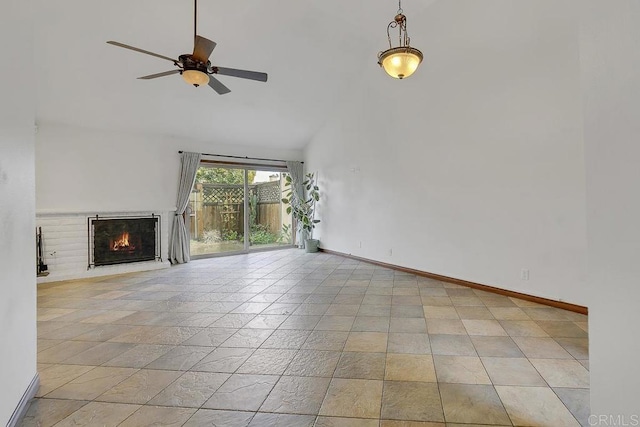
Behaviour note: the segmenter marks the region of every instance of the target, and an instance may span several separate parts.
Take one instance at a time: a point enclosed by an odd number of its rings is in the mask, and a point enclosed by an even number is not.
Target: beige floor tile
[[[154,342],[156,336],[162,332],[164,328],[157,326],[137,326],[124,333],[108,340],[110,342],[118,342],[140,344],[140,343],[153,344],[167,344]]]
[[[123,353],[135,347],[135,344],[125,343],[115,343],[103,342],[83,352],[69,358],[64,361],[64,363],[83,365],[89,365],[98,366]]]
[[[280,427],[313,427],[316,417],[312,415],[273,414],[264,413],[257,413],[250,422],[249,427],[263,427],[267,426]]]
[[[255,317],[242,328],[256,329],[273,330],[277,328],[287,319],[288,315],[276,315],[262,314]]]
[[[67,427],[86,426],[99,425],[105,427],[116,427],[133,413],[140,408],[140,405],[115,403],[90,402],[57,424],[56,427]]]
[[[424,319],[424,313],[423,306],[419,305],[391,305],[391,317],[402,318],[415,318]]]
[[[423,306],[453,306],[451,299],[447,296],[422,296],[421,298]]]
[[[428,334],[402,333],[389,333],[388,340],[387,351],[391,353],[425,354],[431,354],[431,349]]]
[[[568,427],[573,426],[577,427],[579,424],[553,391],[547,387],[527,387],[505,386],[497,386],[495,387],[512,422],[516,426],[537,426],[544,427],[549,426]]]
[[[509,425],[510,420],[493,386],[487,385],[445,384],[441,384],[440,389],[446,422]]]
[[[590,406],[590,394],[588,389],[557,388],[553,390],[558,396],[567,408],[574,416],[579,423],[584,427],[589,426]]]
[[[79,409],[88,403],[88,401],[48,399],[36,399],[32,401],[20,425],[22,427],[50,427]]]
[[[296,350],[274,349],[257,349],[237,371],[238,373],[251,374],[280,375],[283,373],[297,352]]]
[[[473,336],[471,340],[479,356],[498,357],[525,357],[520,349],[510,337],[495,337]]]
[[[380,420],[380,427],[445,427],[445,423],[433,422],[411,421],[389,420]],[[475,427],[473,426],[463,426],[466,427]],[[446,426],[450,426],[447,423]]]
[[[458,314],[461,319],[480,320],[494,320],[494,316],[486,307],[482,306],[456,306],[455,308]]]
[[[282,330],[313,330],[321,318],[321,316],[307,315],[293,315],[288,317],[285,321],[280,324],[278,328]]]
[[[428,355],[398,354],[388,353],[386,359],[386,368],[384,374],[384,379],[394,381],[409,381],[432,382],[436,382],[436,376],[432,356]]]
[[[358,311],[357,316],[366,317],[390,317],[391,313],[391,308],[390,304],[369,304],[363,303],[360,307]],[[371,297],[383,298],[385,297],[371,296],[365,296],[365,301]]]
[[[147,368],[152,369],[172,370],[179,371],[185,371],[191,369],[196,364],[213,351],[210,347],[186,346],[178,346],[173,348],[146,366]]]
[[[349,335],[349,332],[331,331],[312,331],[304,343],[301,348],[304,349],[327,350],[340,351],[343,349]]]
[[[179,345],[202,330],[202,328],[184,327],[165,327],[159,334],[153,337],[149,343],[156,344],[160,344]]]
[[[504,320],[499,322],[511,337],[516,337],[514,336],[529,337],[550,337],[538,324],[539,323],[529,320]]]
[[[105,366],[139,368],[145,367],[147,365],[165,354],[175,347],[167,345],[143,344],[138,344],[129,350],[111,359],[103,364]]]
[[[279,376],[265,375],[234,374],[204,403],[203,408],[216,409],[253,411],[258,410],[278,380]]]
[[[365,317],[361,316],[357,316],[352,327],[351,331],[364,332],[381,332],[385,333],[389,332],[390,319],[389,317],[375,316],[369,316]]]
[[[179,378],[148,402],[150,405],[167,406],[189,407],[200,408],[213,394],[230,376],[230,374],[199,372],[186,372]]]
[[[93,400],[103,393],[135,373],[137,369],[125,368],[97,367],[92,370],[78,377],[50,393],[47,397],[80,400]]]
[[[506,332],[497,320],[485,320],[463,319],[462,321],[466,330],[469,335],[484,336],[507,336]]]
[[[216,426],[233,427],[247,427],[254,416],[254,412],[235,411],[200,409],[190,418],[188,422],[183,425],[186,427]]]
[[[296,377],[282,376],[261,407],[260,411],[268,412],[298,414],[309,414],[313,415],[317,414],[321,406],[331,380],[328,378],[304,377]]]
[[[531,320],[521,308],[517,307],[489,307],[488,309],[494,317],[498,320]]]
[[[467,335],[467,332],[461,320],[453,319],[427,319],[427,328],[429,334],[446,334]]]
[[[481,360],[491,380],[494,385],[532,386],[545,386],[547,385],[541,376],[528,359],[524,358],[488,357],[482,357]]]
[[[97,401],[127,403],[145,404],[180,376],[180,372],[146,369],[142,369],[96,398]]]
[[[64,341],[59,344],[37,353],[38,363],[45,363],[56,364],[65,362],[68,359],[99,344],[96,342],[72,341]]]
[[[557,338],[586,338],[588,335],[588,333],[574,323],[575,322],[564,321],[537,321],[538,325],[548,333],[550,337]]]
[[[72,365],[52,365],[49,367],[39,371],[40,381],[40,386],[36,394],[37,397],[41,397],[72,380],[94,369],[94,366]]]
[[[324,315],[321,319],[316,326],[314,330],[339,331],[349,331],[351,328],[355,320],[355,316],[334,316]]]
[[[541,320],[554,320],[561,321],[570,320],[567,315],[567,311],[555,308],[549,307],[524,307],[523,310],[531,319],[536,321]]]
[[[194,365],[191,369],[192,371],[209,372],[222,372],[233,373],[253,354],[254,350],[249,348],[225,348],[219,347],[214,350],[206,357]]]
[[[415,382],[385,381],[384,386],[384,393],[382,399],[382,404],[381,417],[384,419],[444,422],[442,405],[437,384],[433,383]]]
[[[555,341],[559,343],[564,349],[577,359],[588,359],[589,355],[589,351],[588,338],[555,338]]]
[[[523,337],[513,337],[513,339],[525,355],[529,358],[569,359],[573,357],[555,341],[551,338]]]
[[[112,310],[100,314],[83,319],[79,322],[84,323],[97,323],[99,324],[110,323],[128,316],[137,312],[133,311],[128,311]]]
[[[584,388],[589,388],[589,372],[577,360],[551,359],[530,359],[531,362],[550,386],[555,387]]]
[[[381,401],[382,397],[383,381],[356,379],[343,379],[333,378],[329,386],[326,396],[319,413],[320,415],[344,417],[365,418],[378,418],[380,414]]]
[[[333,377],[338,378],[364,379],[383,380],[385,375],[385,353],[349,352],[343,352],[333,375]]]
[[[423,306],[424,317],[427,319],[460,319],[459,314],[453,306]]]
[[[433,355],[437,378],[439,383],[485,384],[492,384],[479,357],[461,356],[441,356]]]
[[[259,348],[274,331],[273,329],[241,329],[221,344],[221,347],[231,347],[254,348]]]
[[[187,340],[183,342],[183,345],[191,346],[204,346],[215,347],[219,346],[239,330],[238,329],[232,328],[206,328],[193,336]]]
[[[477,356],[477,354],[473,344],[469,336],[461,335],[442,335],[434,334],[430,336],[431,346],[431,350],[434,355],[447,355],[470,356]]]
[[[349,418],[337,417],[329,417],[319,416],[316,422],[315,427],[379,427],[379,422],[375,419]]]
[[[166,427],[178,427],[183,425],[196,411],[195,409],[185,408],[158,407],[156,406],[142,406],[121,424],[119,427],[161,426]]]
[[[233,314],[229,313],[220,318],[211,324],[210,327],[221,328],[242,328],[253,319],[257,315],[251,314]]]
[[[284,374],[293,376],[332,377],[340,357],[341,353],[334,351],[308,350],[300,350],[294,357],[287,368]]]
[[[388,334],[377,332],[351,332],[345,344],[344,351],[357,352],[385,352],[387,348],[387,342]]]
[[[300,349],[309,336],[312,331],[304,330],[275,330],[261,346],[260,348],[278,349],[293,349],[295,350]]]
[[[391,317],[390,322],[390,332],[411,333],[425,333],[427,332],[425,320],[424,318],[403,318]]]

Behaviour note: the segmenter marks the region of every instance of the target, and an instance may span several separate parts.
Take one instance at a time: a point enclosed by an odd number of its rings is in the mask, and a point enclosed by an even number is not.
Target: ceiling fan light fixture
[[[423,55],[421,51],[410,46],[410,40],[407,30],[407,21],[406,17],[403,13],[400,0],[399,0],[397,13],[393,20],[388,24],[387,33],[389,45],[389,49],[383,51],[378,54],[378,63],[385,71],[390,76],[397,79],[403,79],[412,75],[417,69],[423,59]],[[390,30],[398,27],[398,46],[394,48],[392,44]]]
[[[201,71],[197,70],[186,70],[182,72],[182,76],[185,82],[189,84],[197,87],[201,85],[207,85],[209,82],[209,76],[205,73]]]

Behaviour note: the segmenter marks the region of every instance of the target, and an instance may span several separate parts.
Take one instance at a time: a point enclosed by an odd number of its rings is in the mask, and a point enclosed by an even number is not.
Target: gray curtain
[[[304,179],[303,163],[296,161],[287,161],[286,164],[290,175],[292,179],[292,189],[293,194],[291,202],[292,206],[297,207],[304,199],[304,189],[302,184]],[[306,238],[306,231],[302,229],[302,224],[298,222],[296,233],[296,244],[300,247],[304,247],[304,241]]]
[[[169,259],[172,264],[179,263],[177,264],[190,262],[190,233],[183,216],[187,211],[189,203],[189,198],[195,181],[196,173],[200,163],[201,153],[183,152],[181,156],[181,163],[179,187],[177,197],[176,212],[173,222],[169,245]]]

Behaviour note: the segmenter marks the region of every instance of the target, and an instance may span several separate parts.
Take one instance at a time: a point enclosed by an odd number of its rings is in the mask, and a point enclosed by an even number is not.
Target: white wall
[[[634,0],[622,0],[614,3],[594,1],[581,3],[581,71],[584,104],[584,136],[586,155],[586,173],[590,310],[589,315],[591,390],[591,413],[600,416],[626,416],[617,425],[633,425],[631,415],[640,416],[640,374],[638,370],[640,343],[638,337],[640,289],[640,230],[638,223],[640,216],[640,122],[638,118],[640,106],[640,3]]]
[[[319,184],[324,196],[318,211],[322,220],[316,234],[324,248],[534,295],[586,305],[585,276],[586,265],[585,193],[578,49],[578,21],[571,2],[540,1],[528,2],[466,0],[453,2],[441,1],[428,8],[422,16],[411,17],[410,29],[413,44],[423,50],[425,61],[415,75],[401,82],[388,77],[373,63],[362,70],[359,84],[354,86],[306,150],[307,170],[319,172]],[[530,269],[530,281],[521,281],[521,269]]]
[[[0,388],[0,426],[7,423],[36,373],[36,316],[35,249],[34,126],[34,96],[32,80],[33,46],[31,1],[10,0],[3,2],[0,29],[0,51],[5,59],[0,76],[0,159],[0,255],[0,344],[0,377],[2,381]]]
[[[38,213],[90,211],[129,211],[174,209],[178,184],[180,161],[179,150],[245,156],[290,159],[298,160],[303,154],[296,150],[273,150],[185,140],[184,138],[100,131],[66,126],[39,123],[36,138],[36,195]]]

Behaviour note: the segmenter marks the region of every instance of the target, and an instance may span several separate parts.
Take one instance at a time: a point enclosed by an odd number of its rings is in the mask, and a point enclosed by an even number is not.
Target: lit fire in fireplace
[[[113,241],[112,248],[110,248],[114,251],[130,251],[135,249],[134,245],[130,244],[129,239],[129,234],[128,232],[124,232],[123,234]]]

